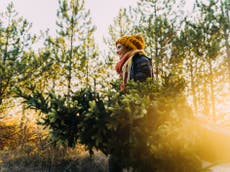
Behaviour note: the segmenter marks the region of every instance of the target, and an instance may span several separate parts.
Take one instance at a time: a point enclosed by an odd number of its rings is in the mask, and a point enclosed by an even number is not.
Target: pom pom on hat
[[[119,43],[134,50],[140,49],[140,50],[145,48],[145,44],[144,39],[141,35],[129,35],[127,36],[123,36],[119,38],[116,42],[116,46]]]

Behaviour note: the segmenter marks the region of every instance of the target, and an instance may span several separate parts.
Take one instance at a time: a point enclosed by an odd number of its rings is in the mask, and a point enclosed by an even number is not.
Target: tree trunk
[[[221,1],[221,7],[222,15],[224,18],[225,19],[223,25],[224,25],[223,28],[224,35],[225,45],[226,54],[227,58],[228,68],[228,75],[229,89],[229,93],[230,91],[230,54],[229,39],[229,30],[230,24],[229,13],[227,8],[227,1],[225,2],[226,4],[224,4],[224,2]]]
[[[230,49],[228,40],[229,36],[226,30],[224,28],[224,33],[225,45],[226,49],[225,47],[226,51],[227,58],[228,68],[228,75],[229,89],[229,93],[230,91]]]
[[[210,82],[211,99],[212,111],[212,117],[215,121],[216,115],[216,111],[215,102],[215,98],[214,94],[215,96],[214,89],[213,77],[213,73],[212,62],[210,58],[208,62],[209,64],[209,70],[210,74],[209,78]]]
[[[192,57],[190,57],[190,71],[191,85],[191,89],[193,101],[193,105],[195,114],[197,114],[198,110],[197,112],[197,101],[196,92],[195,88],[196,90],[194,79],[195,79],[193,73],[193,68]]]
[[[210,115],[209,103],[208,98],[208,91],[207,84],[208,86],[207,81],[208,80],[206,76],[204,76],[203,80],[204,84],[203,89],[204,99],[203,97],[204,102],[204,106],[203,104],[204,108],[204,114],[209,117]],[[203,73],[205,73],[205,69],[203,69]]]

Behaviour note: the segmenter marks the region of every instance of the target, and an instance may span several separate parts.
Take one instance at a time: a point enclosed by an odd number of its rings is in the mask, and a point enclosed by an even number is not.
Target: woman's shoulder
[[[137,53],[137,54],[134,55],[133,60],[138,63],[140,62],[151,61],[151,59],[147,56],[146,55]]]

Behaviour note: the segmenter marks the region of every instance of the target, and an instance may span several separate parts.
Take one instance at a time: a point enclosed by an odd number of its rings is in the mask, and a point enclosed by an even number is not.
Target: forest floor
[[[91,157],[87,154],[75,155],[71,155],[73,156],[68,158],[62,157],[47,157],[42,158],[37,156],[38,155],[27,157],[29,156],[25,157],[21,156],[22,157],[16,157],[16,155],[12,158],[10,158],[14,156],[7,154],[0,154],[0,172],[108,172],[108,168],[107,157],[101,153],[95,153],[95,155]]]
[[[55,162],[56,157],[55,156],[53,160],[44,159],[43,161],[40,159],[36,159],[36,157],[31,157],[30,159],[20,158],[16,158],[12,160],[3,159],[1,159],[5,157],[0,156],[0,172],[108,172],[108,159],[106,156],[99,152],[97,152],[92,158],[88,155],[81,155],[69,160],[67,159],[61,161],[57,161]],[[230,172],[230,163],[226,163],[226,164],[217,165],[211,168],[212,172]],[[205,166],[211,165],[208,163],[204,163],[204,167]],[[124,172],[127,172],[127,170],[124,170]]]

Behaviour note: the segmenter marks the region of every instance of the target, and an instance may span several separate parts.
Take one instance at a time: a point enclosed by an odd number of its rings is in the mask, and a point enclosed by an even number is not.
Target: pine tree
[[[215,84],[215,63],[220,54],[222,37],[220,23],[219,23],[217,18],[218,14],[220,11],[218,4],[218,2],[213,0],[214,1],[210,1],[207,5],[203,3],[196,2],[197,7],[200,9],[200,19],[197,27],[200,29],[201,36],[202,58],[206,65],[205,65],[204,69],[208,75],[207,76],[206,80],[208,84],[210,87],[210,96],[211,110],[212,118],[215,119],[216,115]]]
[[[229,88],[230,91],[230,48],[229,44],[230,26],[230,20],[229,16],[230,6],[229,1],[226,0],[224,1],[219,2],[221,3],[220,7],[221,9],[221,13],[219,21],[221,25],[222,31],[223,29],[224,40],[224,44],[226,55],[226,60],[228,65],[227,69],[228,67],[228,72]]]
[[[95,28],[92,23],[90,16],[90,12],[85,10],[84,1],[78,0],[72,0],[68,3],[69,2],[65,0],[63,1],[59,1],[60,8],[57,14],[58,19],[57,22],[57,32],[58,36],[57,41],[52,42],[58,47],[58,52],[60,64],[58,65],[63,65],[64,69],[63,73],[67,80],[67,93],[69,96],[72,90],[71,87],[83,84],[88,84],[89,80],[89,65],[92,64],[92,60],[95,56],[96,50],[93,35]]]
[[[7,8],[5,12],[1,14],[0,27],[0,107],[4,109],[7,103],[6,103],[12,96],[13,90],[20,82],[19,76],[23,73],[21,66],[21,62],[25,60],[24,54],[27,49],[31,46],[35,39],[35,37],[32,37],[29,33],[30,27],[31,29],[31,24],[27,20],[22,17],[18,17],[17,13],[14,9],[13,3],[10,3]]]
[[[169,64],[172,52],[172,44],[173,40],[177,37],[177,32],[180,21],[180,19],[177,14],[175,7],[181,5],[176,3],[176,1],[169,1],[147,0],[143,0],[138,3],[137,8],[135,12],[141,14],[137,23],[135,30],[144,34],[146,42],[146,51],[151,57],[153,61],[154,77],[160,83],[160,78],[166,74],[164,73],[171,73],[170,69]]]
[[[77,129],[77,124],[82,116],[78,116],[78,113],[81,114],[81,104],[84,104],[84,89],[87,90],[96,85],[94,81],[97,76],[98,65],[100,61],[97,54],[97,48],[94,41],[93,35],[95,28],[92,24],[89,10],[85,10],[84,4],[84,0],[73,0],[69,1],[65,0],[60,0],[57,15],[57,34],[56,39],[48,36],[44,43],[44,48],[40,49],[34,57],[38,57],[36,64],[40,64],[37,68],[36,74],[41,76],[36,78],[36,82],[30,82],[26,88],[16,90],[17,95],[27,100],[28,107],[34,107],[42,112],[40,123],[41,124],[50,128],[53,143],[61,143],[64,145],[75,146],[78,136]]]

